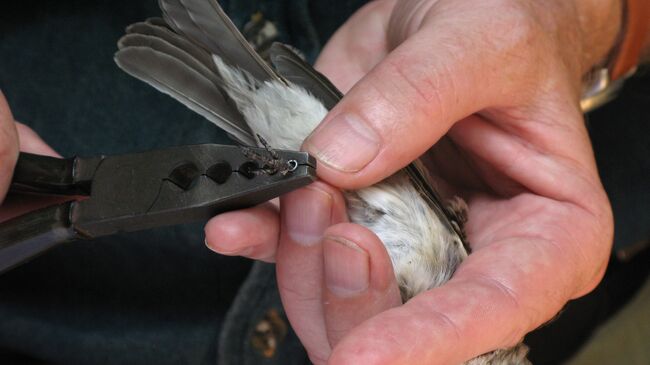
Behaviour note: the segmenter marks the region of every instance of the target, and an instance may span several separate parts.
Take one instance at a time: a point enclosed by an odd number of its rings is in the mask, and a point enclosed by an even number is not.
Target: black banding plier
[[[123,155],[64,159],[21,153],[16,166],[9,193],[21,193],[55,195],[68,195],[86,198],[52,206],[22,215],[0,224],[0,273],[20,264],[60,243],[72,240],[93,238],[118,233],[205,220],[221,212],[253,206],[309,184],[315,180],[315,159],[303,152],[209,144],[176,147]]]

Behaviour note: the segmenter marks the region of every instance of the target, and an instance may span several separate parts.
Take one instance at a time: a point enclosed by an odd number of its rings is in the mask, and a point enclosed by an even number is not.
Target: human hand
[[[37,208],[47,204],[43,200],[25,199],[18,201],[4,201],[13,175],[13,170],[17,160],[19,150],[31,153],[54,156],[58,154],[48,146],[32,129],[21,123],[15,121],[3,93],[0,90],[0,206],[0,222],[23,213]]]
[[[447,284],[419,295],[401,307],[387,254],[372,232],[345,222],[344,204],[338,192],[322,182],[282,198],[280,214],[270,205],[218,216],[205,227],[209,246],[220,252],[277,262],[279,286],[290,321],[315,363],[410,364],[458,363],[493,349],[515,345],[523,335],[551,318],[568,300],[586,294],[598,283],[605,269],[611,244],[612,226],[611,211],[597,174],[591,148],[578,105],[582,75],[608,52],[617,36],[619,1],[555,1],[543,2],[465,0],[403,1],[396,8],[394,0],[372,2],[352,17],[334,36],[319,59],[318,67],[344,91],[355,85],[306,142],[305,148],[319,158],[319,176],[341,188],[357,188],[377,182],[416,158],[447,134],[431,152],[436,173],[470,204],[467,231],[473,252]],[[351,127],[346,118],[354,118],[356,128]]]
[[[5,99],[4,95],[0,90],[0,203],[3,201],[7,191],[13,174],[13,170],[18,156],[18,137],[13,117]]]

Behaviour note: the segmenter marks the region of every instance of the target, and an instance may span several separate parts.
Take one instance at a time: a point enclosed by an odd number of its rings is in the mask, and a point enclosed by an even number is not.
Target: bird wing
[[[215,0],[159,0],[159,5],[163,12],[164,19],[177,32],[184,35],[189,39],[203,46],[207,51],[224,59],[227,64],[241,68],[260,81],[279,80],[279,76],[271,68],[253,49]]]
[[[169,28],[157,23],[150,23],[150,19],[145,22],[141,22],[132,24],[126,28],[127,35],[132,34],[137,34],[150,36],[158,38],[167,42],[184,52],[174,52],[177,53],[186,53],[198,61],[215,75],[219,74],[210,54],[205,50],[188,40],[184,37],[175,33]],[[118,41],[118,48],[123,48],[122,45],[124,38],[123,38]],[[161,22],[165,20],[159,18]]]
[[[466,250],[469,250],[469,245],[466,241],[466,238],[463,229],[464,222],[457,220],[446,207],[443,203],[443,200],[438,193],[435,187],[435,184],[431,178],[429,171],[421,160],[417,159],[408,165],[403,169],[407,174],[410,180],[420,194],[429,204],[432,209],[451,233],[454,231],[463,244]]]
[[[219,86],[218,74],[213,73],[209,68],[185,51],[161,38],[150,35],[130,33],[123,37],[118,43],[119,50],[115,53],[115,62],[125,71],[135,77],[151,85],[160,91],[173,97],[191,109],[223,129],[239,142],[248,145],[255,145],[255,139],[243,117]]]
[[[150,17],[145,20],[144,23],[155,26],[162,27],[168,29],[172,29],[163,18],[157,17]]]
[[[256,144],[256,140],[246,122],[223,89],[224,83],[212,59],[213,53],[232,66],[239,67],[259,81],[278,80],[287,80],[302,87],[321,101],[328,111],[333,108],[344,95],[327,79],[287,46],[279,43],[273,44],[269,52],[271,61],[277,72],[270,68],[252,48],[219,6],[214,0],[158,0],[165,19],[151,18],[143,23],[137,23],[127,28],[128,34],[119,41],[119,49],[115,57],[119,66],[129,73],[173,97],[225,130],[241,143],[251,145]],[[404,169],[413,184],[446,226],[464,241],[460,225],[445,207],[433,184],[425,167],[417,160]],[[171,31],[166,24],[177,33]]]
[[[343,95],[326,77],[316,70],[308,63],[292,50],[292,47],[276,42],[270,48],[269,53],[271,62],[277,72],[285,79],[304,88],[321,101],[327,110],[331,110],[343,96]]]

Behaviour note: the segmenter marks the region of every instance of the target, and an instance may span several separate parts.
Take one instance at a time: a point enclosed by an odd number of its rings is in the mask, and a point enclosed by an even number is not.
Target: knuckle
[[[537,50],[544,47],[545,40],[544,33],[538,21],[531,15],[529,11],[519,4],[506,1],[508,5],[504,7],[503,16],[498,19],[492,20],[497,24],[489,24],[491,31],[486,34],[485,41],[490,43],[495,51],[510,61],[515,61],[514,64],[529,65],[530,62],[521,62],[526,61],[525,55],[530,58],[539,56]]]
[[[412,128],[414,123],[421,123],[425,124],[430,122],[430,117],[435,115],[437,120],[448,120],[448,114],[446,105],[453,105],[456,93],[456,86],[454,81],[457,76],[452,70],[430,64],[426,61],[415,60],[408,55],[396,55],[388,59],[383,65],[387,74],[391,76],[392,85],[386,85],[385,90],[392,90],[388,96],[384,96],[384,100],[396,110],[396,120],[399,120],[399,116],[410,115],[410,123],[394,123],[388,133],[392,133],[401,128]]]
[[[300,283],[292,282],[289,283],[284,280],[278,280],[278,288],[283,297],[285,297],[289,300],[298,304],[304,304],[311,305],[316,301],[320,301],[320,297],[316,291],[309,287]]]
[[[510,286],[506,282],[484,275],[477,278],[477,282],[483,285],[501,300],[497,300],[503,307],[502,309],[504,312],[511,313],[517,316],[519,320],[510,322],[513,328],[504,328],[504,341],[507,345],[512,346],[518,343],[526,333],[537,326],[541,319],[535,318],[537,311],[533,308],[528,308],[520,299],[520,295],[517,290],[516,286]]]
[[[552,16],[536,9],[534,5],[519,1],[509,0],[493,0],[492,10],[486,11],[498,12],[480,23],[483,27],[477,35],[479,39],[474,47],[484,53],[485,66],[481,69],[485,70],[489,67],[499,72],[494,73],[493,87],[498,87],[500,96],[507,97],[510,103],[519,104],[532,100],[544,94],[559,81],[564,73],[565,65],[561,49],[562,43],[556,39],[557,25],[553,23]]]
[[[449,336],[453,336],[454,341],[461,341],[463,337],[463,330],[455,319],[442,311],[431,306],[431,303],[427,300],[412,300],[409,302],[411,306],[418,307],[416,313],[422,313],[435,324],[436,328],[439,328]],[[414,328],[420,327],[416,323],[421,319],[415,316],[412,318],[398,318],[397,323],[403,323],[407,325],[414,326]],[[428,292],[423,295],[428,295]]]

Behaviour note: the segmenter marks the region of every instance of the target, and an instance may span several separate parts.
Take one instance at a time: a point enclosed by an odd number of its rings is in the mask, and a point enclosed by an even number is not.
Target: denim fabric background
[[[27,359],[66,364],[213,364],[217,356],[217,339],[224,316],[250,266],[246,260],[215,255],[204,248],[202,224],[120,235],[89,242],[77,242],[60,247],[28,264],[0,277],[0,363],[21,363]],[[115,44],[126,25],[160,14],[155,0],[122,0],[66,1],[24,0],[0,9],[0,87],[8,98],[16,119],[27,123],[64,156],[120,153],[181,144],[209,142],[224,143],[228,140],[218,129],[165,95],[121,72],[112,62]],[[648,106],[650,102],[649,78],[639,78],[628,84],[625,97],[590,117],[592,135],[602,175],[616,213],[617,245],[634,242],[650,236],[650,162]],[[245,24],[253,13],[260,11],[280,28],[282,41],[299,46],[312,61],[328,37],[363,1],[242,1],[221,2],[239,26]],[[591,317],[587,317],[585,328],[593,326]],[[602,313],[601,306],[596,305],[595,312]],[[613,295],[604,289],[606,299]]]

